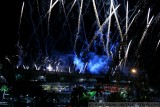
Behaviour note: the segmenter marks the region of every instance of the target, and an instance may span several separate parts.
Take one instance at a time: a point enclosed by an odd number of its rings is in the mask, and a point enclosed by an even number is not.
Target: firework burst
[[[61,71],[65,71],[71,73],[74,71],[81,73],[105,73],[112,69],[117,69],[117,66],[122,72],[126,72],[125,69],[136,64],[138,59],[142,54],[140,53],[142,48],[144,48],[143,42],[144,43],[150,29],[153,31],[154,27],[159,21],[159,17],[158,13],[151,15],[153,7],[148,9],[146,13],[144,8],[143,10],[141,7],[146,5],[142,3],[147,1],[139,1],[133,7],[130,3],[131,1],[124,0],[120,2],[116,0],[91,0],[87,1],[81,0],[48,0],[46,3],[42,0],[36,0],[36,2],[30,1],[22,1],[18,33],[19,37],[17,45],[18,51],[18,60],[16,66],[17,68],[22,67],[25,69],[29,69],[35,68],[38,70],[45,70],[57,72]],[[159,45],[159,36],[157,36],[158,40],[154,44],[156,47],[154,51],[155,53]],[[140,22],[143,20],[147,23],[145,24]],[[25,35],[25,40],[21,38]],[[26,29],[28,31],[26,35],[25,33]],[[136,23],[141,24],[136,26]],[[141,30],[135,28],[140,28],[141,26]]]

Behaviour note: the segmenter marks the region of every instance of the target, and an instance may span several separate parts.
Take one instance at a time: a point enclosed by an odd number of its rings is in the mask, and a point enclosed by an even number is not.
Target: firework
[[[66,0],[48,0],[47,2],[39,1],[35,4],[32,1],[24,2],[23,1],[20,16],[19,27],[18,32],[20,37],[23,33],[20,30],[20,25],[27,22],[30,22],[27,27],[31,31],[28,36],[28,43],[20,44],[24,41],[19,39],[17,45],[18,50],[18,54],[17,69],[21,66],[25,69],[32,68],[36,68],[36,70],[46,70],[52,72],[65,72],[66,70],[70,73],[73,73],[73,70],[79,73],[95,73],[106,72],[112,69],[118,69],[118,67],[122,70],[131,64],[128,63],[136,61],[139,58],[140,52],[147,36],[150,28],[154,26],[155,22],[157,23],[159,19],[159,16],[155,17],[150,15],[152,11],[149,7],[147,14],[143,16],[145,22],[146,22],[145,26],[140,22],[143,27],[142,28],[141,33],[137,34],[138,30],[134,31],[132,25],[135,26],[135,23],[139,23],[140,17],[144,10],[139,7],[144,4],[138,2],[131,10],[130,6],[130,2],[124,0],[121,2],[114,0],[106,1],[108,0],[91,0],[87,1],[81,0],[74,0],[70,1]],[[39,11],[38,12],[39,16],[35,16],[39,18],[37,22],[32,15],[34,15],[33,11]],[[134,50],[134,55],[135,60],[130,57],[130,51]],[[30,19],[22,19],[22,15],[29,15]],[[159,46],[159,40],[156,44],[155,52]],[[33,64],[31,68],[26,62]],[[38,6],[35,10],[34,5]],[[24,10],[24,5],[26,6],[26,10]],[[25,59],[31,60],[27,62]],[[136,32],[131,34],[132,31]],[[43,31],[43,34],[39,33]]]

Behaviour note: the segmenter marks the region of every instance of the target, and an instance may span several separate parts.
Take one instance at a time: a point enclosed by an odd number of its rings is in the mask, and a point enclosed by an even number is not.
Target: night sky
[[[43,55],[49,54],[47,55],[51,56],[55,51],[61,54],[73,53],[74,48],[75,34],[77,33],[78,7],[76,4],[68,18],[68,22],[70,25],[70,30],[66,23],[62,29],[63,24],[66,20],[64,16],[62,5],[56,5],[51,11],[49,33],[47,27],[47,18],[49,17],[44,17],[44,14],[48,7],[44,4],[49,4],[49,0],[39,0],[39,14],[37,8],[36,0],[25,0],[24,12],[21,21],[20,28],[19,26],[21,9],[23,0],[9,0],[1,3],[1,22],[0,27],[1,25],[0,54],[0,61],[3,62],[6,55],[10,57],[14,55],[18,54],[16,45],[18,41],[23,47],[26,54],[37,54],[40,50]],[[157,20],[155,19],[148,31],[147,35],[144,40],[140,49],[139,52],[140,57],[137,59],[141,68],[141,69],[145,69],[152,81],[154,81],[157,85],[156,81],[160,81],[160,70],[159,63],[160,59],[158,54],[160,49],[158,45],[157,49],[156,48],[158,41],[160,38],[160,17],[158,17],[158,13],[160,16],[160,7],[158,1],[160,0],[142,0],[139,4],[137,8],[142,11],[134,23],[129,32],[128,35],[135,35],[132,39],[134,44],[137,44],[144,30],[145,22],[147,13],[149,6],[151,9],[151,16],[157,17]],[[95,23],[96,18],[95,17],[93,6],[88,6],[87,11],[83,8],[82,13],[86,13],[83,16],[83,20],[81,24],[80,35],[86,35],[80,37],[77,42],[76,51],[78,55],[82,50],[82,45],[86,39],[90,41],[95,32],[93,32],[97,29]],[[137,45],[132,45],[129,54],[128,58],[132,61],[135,56],[135,49]],[[129,0],[129,4],[130,8],[134,7],[134,6],[138,0]],[[100,21],[103,22],[105,13],[102,10],[101,14]],[[66,0],[65,7],[66,5],[66,14],[68,9],[69,10],[67,6],[67,2],[71,4],[73,2],[69,2],[69,0]],[[123,17],[125,14],[121,7],[119,13]],[[98,48],[97,53],[101,54],[103,53],[101,48]],[[115,28],[115,23],[112,23],[113,27],[110,28],[113,32]],[[44,20],[40,21],[40,16]],[[84,7],[87,7],[88,1]],[[90,29],[93,27],[93,30]]]

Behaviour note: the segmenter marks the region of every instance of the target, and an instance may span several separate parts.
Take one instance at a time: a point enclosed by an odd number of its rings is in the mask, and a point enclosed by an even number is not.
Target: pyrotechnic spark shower
[[[66,71],[70,73],[76,72],[83,73],[89,72],[90,73],[105,73],[112,69],[117,69],[118,66],[121,71],[128,66],[130,62],[136,62],[137,58],[139,58],[141,48],[144,47],[145,38],[147,38],[148,32],[154,25],[153,23],[159,21],[159,17],[154,17],[154,15],[151,16],[152,12],[152,8],[148,8],[147,14],[144,10],[141,10],[140,6],[143,6],[143,3],[136,3],[134,7],[130,8],[130,1],[125,0],[121,1],[113,0],[88,0],[48,0],[45,2],[42,0],[36,1],[36,3],[29,0],[28,2],[24,1],[22,3],[18,33],[20,37],[24,34],[19,27],[25,27],[25,29],[29,31],[27,40],[19,39],[17,44],[18,52],[18,60],[16,66],[17,68],[21,67],[29,69],[35,68],[38,70],[47,70],[51,72],[59,72]],[[135,23],[139,23],[143,26],[143,23],[140,22],[142,13],[145,14],[142,18],[145,19],[146,25],[141,28],[143,31],[137,35],[138,30],[131,26],[135,26]],[[135,51],[132,56],[133,58],[130,57],[130,51]],[[159,41],[157,42],[155,52],[159,46]],[[23,41],[27,41],[28,39],[28,43],[23,43]],[[23,14],[25,18],[21,18]],[[35,5],[38,8],[34,8]],[[38,17],[36,15],[38,11]],[[136,29],[137,32],[133,30]],[[134,32],[132,34],[129,32]]]

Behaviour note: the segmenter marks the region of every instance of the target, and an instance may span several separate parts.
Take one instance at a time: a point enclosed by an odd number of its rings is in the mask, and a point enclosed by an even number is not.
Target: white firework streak
[[[128,28],[128,1],[127,1],[126,14],[126,30],[125,34],[127,34]],[[126,39],[127,39],[127,38],[126,37]]]
[[[50,24],[49,23],[50,23],[50,19],[52,7],[52,4],[53,0],[51,0],[50,3],[50,4],[48,12],[48,23],[46,24],[48,24],[47,31],[48,29],[47,33],[46,46],[47,49],[47,42],[49,35],[49,28]]]
[[[121,58],[121,54],[122,46],[121,44],[119,51],[119,61]]]
[[[5,59],[10,63],[12,62],[10,60],[6,55]]]
[[[79,72],[80,73],[82,73],[83,68],[82,66]]]
[[[20,26],[23,13],[24,7],[24,2],[23,2],[21,10],[20,20],[19,25]],[[20,28],[20,27],[19,26],[19,28]]]
[[[67,17],[64,5],[64,1],[62,0],[62,5],[65,16],[65,17],[68,22]]]
[[[53,8],[58,2],[60,0],[56,0],[52,5],[52,0],[51,0],[50,4],[50,8],[49,9],[46,13],[41,20],[41,21],[45,18],[47,14],[51,14],[50,13]],[[40,23],[39,22],[39,24],[40,24]]]
[[[69,14],[71,11],[77,0],[74,0],[74,1],[68,13],[67,14],[67,19],[69,15]]]
[[[49,34],[49,25],[51,13],[52,7],[51,9],[53,0],[51,0],[50,3],[50,7],[48,13],[49,11],[48,20],[48,36]]]
[[[147,16],[147,25],[149,22],[149,18],[150,12],[150,8],[149,8]]]
[[[121,40],[122,42],[123,40],[123,36],[122,32],[119,21],[117,15],[116,11],[114,11],[114,14],[118,28],[120,34]],[[114,7],[113,0],[111,0],[111,2],[113,10],[116,9]]]
[[[79,36],[80,26],[81,22],[80,24],[81,20],[81,16],[83,5],[83,0],[81,0],[81,4],[79,13],[78,22],[78,30],[76,36],[74,46],[75,51],[76,49],[76,44]]]
[[[113,12],[115,17],[118,29],[120,34],[121,42],[123,42],[123,36],[122,32],[119,21],[118,20],[117,14],[115,10],[114,12]],[[120,46],[119,55],[119,59],[121,59],[121,54],[122,46]],[[114,7],[113,0],[111,0],[112,7],[113,11],[115,8]]]
[[[157,50],[157,49],[160,43],[160,38],[159,40],[156,47],[156,52]]]
[[[104,22],[99,29],[99,30],[101,33],[103,29],[106,24],[109,20],[113,14],[118,8],[120,5],[119,5],[114,9],[113,9],[112,13],[108,16]],[[91,41],[87,49],[89,51],[90,48],[93,42],[97,37],[97,35],[94,35],[94,36]]]
[[[84,67],[84,71],[83,69],[84,72],[88,64],[88,62],[87,62]]]
[[[26,69],[25,65],[23,65],[23,69]]]
[[[147,18],[147,23],[145,31],[144,31],[141,39],[140,40],[138,47],[139,48],[143,41],[147,33],[149,27],[154,17],[153,15],[151,18],[152,19],[149,19],[150,13],[150,9],[149,7]]]
[[[59,0],[56,0],[53,4],[52,6],[51,4],[50,10],[56,5]],[[49,12],[49,11],[48,10],[48,12]]]
[[[19,35],[19,33],[21,22],[22,17],[24,8],[24,2],[23,2],[21,10],[20,20],[19,23],[18,33]],[[20,40],[20,35],[19,38]]]
[[[116,67],[122,68],[122,63],[124,59],[121,59],[118,66]]]
[[[78,30],[77,35],[79,35],[80,27],[81,17],[83,5],[83,0],[81,0],[81,4],[80,9],[78,21]]]
[[[44,60],[44,63],[47,63],[45,62],[49,59],[48,58],[47,56]]]
[[[96,18],[98,25],[99,29],[101,25],[100,22],[98,15],[96,6],[95,1],[96,0],[92,0],[93,5]]]
[[[55,61],[54,64],[55,66],[58,61]]]
[[[38,68],[36,64],[34,64],[34,66],[36,69],[37,71]]]
[[[108,28],[107,39],[106,48],[108,57],[109,55],[110,57],[109,50],[109,45],[110,37],[110,33],[111,21],[111,17],[109,17]],[[112,4],[111,2],[109,14],[111,14],[112,10]]]
[[[124,59],[125,63],[124,63],[126,66],[126,62],[128,57],[128,51],[129,53],[130,46],[132,42],[132,40],[131,40],[128,45],[126,50]]]
[[[133,18],[130,24],[129,24],[126,32],[125,35],[127,34],[131,26],[135,19],[138,15],[140,12],[140,10],[138,10],[138,12]]]
[[[120,5],[120,4],[114,9],[113,9],[112,13],[108,16],[101,26],[100,26],[99,30],[101,33],[103,29],[106,24],[109,20],[113,14],[118,8]],[[97,35],[94,35],[91,41],[90,40],[90,44],[88,46],[87,50],[89,51],[90,48],[93,42],[97,37]]]
[[[99,31],[102,31],[104,27],[111,17],[118,8],[119,8],[120,4],[115,8],[114,8],[112,12],[111,11],[111,15],[110,13],[109,15],[103,23],[99,29]]]

